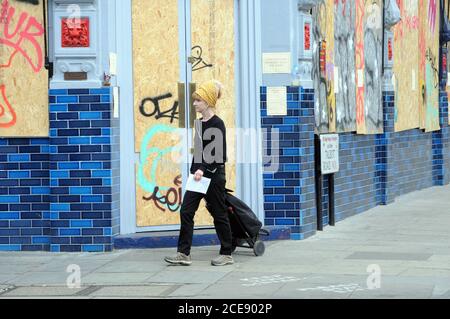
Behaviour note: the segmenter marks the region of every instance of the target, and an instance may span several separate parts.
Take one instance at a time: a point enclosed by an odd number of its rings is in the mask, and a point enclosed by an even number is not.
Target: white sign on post
[[[339,134],[326,134],[320,135],[321,163],[321,171],[322,175],[331,174],[335,173],[339,171]]]

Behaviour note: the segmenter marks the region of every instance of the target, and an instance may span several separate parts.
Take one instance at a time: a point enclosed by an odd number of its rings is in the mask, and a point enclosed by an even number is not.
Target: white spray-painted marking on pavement
[[[290,276],[274,275],[270,276],[255,277],[240,279],[240,280],[245,282],[242,286],[248,287],[265,285],[281,283],[293,282],[303,280],[308,278],[298,278]]]
[[[308,291],[317,291],[332,292],[341,294],[346,293],[360,291],[369,290],[367,289],[362,287],[358,284],[339,284],[341,285],[320,286],[313,288],[300,288],[296,290],[299,291],[303,292]]]

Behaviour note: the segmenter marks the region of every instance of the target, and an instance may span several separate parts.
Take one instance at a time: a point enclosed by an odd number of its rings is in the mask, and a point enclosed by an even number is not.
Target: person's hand
[[[202,170],[197,170],[194,175],[194,180],[198,182],[199,181],[200,181],[203,176],[203,174],[204,174]]]

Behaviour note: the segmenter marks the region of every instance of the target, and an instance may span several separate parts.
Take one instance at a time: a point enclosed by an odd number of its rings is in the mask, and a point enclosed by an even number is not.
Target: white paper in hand
[[[210,184],[211,180],[211,179],[204,177],[203,176],[199,182],[198,180],[198,182],[194,180],[194,175],[190,173],[188,180],[187,179],[186,190],[189,191],[196,192],[206,194]]]

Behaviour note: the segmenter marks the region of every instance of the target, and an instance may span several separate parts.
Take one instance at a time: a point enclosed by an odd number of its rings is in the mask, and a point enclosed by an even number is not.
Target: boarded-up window
[[[49,135],[48,88],[48,75],[44,65],[45,56],[44,35],[44,21],[43,0],[24,1],[8,0],[0,0],[0,137],[44,137]]]

